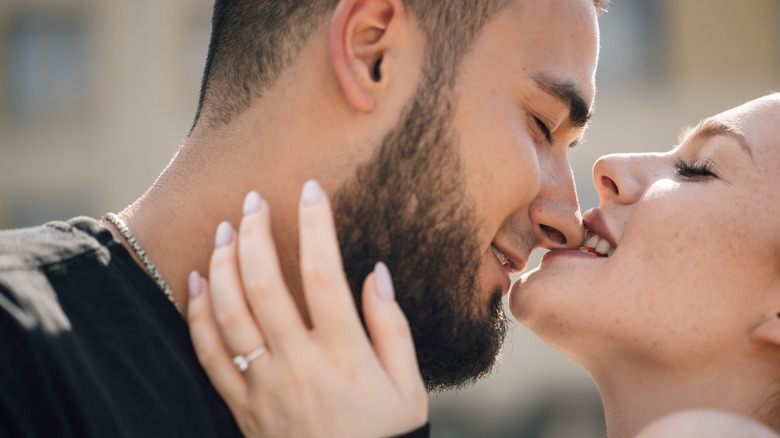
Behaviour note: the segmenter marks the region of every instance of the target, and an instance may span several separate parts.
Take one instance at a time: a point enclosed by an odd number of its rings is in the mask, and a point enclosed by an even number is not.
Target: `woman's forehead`
[[[769,166],[780,173],[780,93],[774,93],[752,101],[717,115],[710,119],[731,127],[735,132],[744,137],[756,162],[765,166]]]
[[[774,128],[776,134],[780,128],[780,93],[774,93],[748,102],[744,104],[721,113],[712,118],[739,125],[741,129],[745,130],[749,128],[753,130],[760,131],[765,128],[770,129]]]

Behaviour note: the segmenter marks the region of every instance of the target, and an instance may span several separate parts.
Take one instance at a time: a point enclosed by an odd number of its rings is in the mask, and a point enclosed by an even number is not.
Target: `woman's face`
[[[589,234],[599,234],[582,245],[596,248],[587,253],[560,249],[546,254],[539,268],[515,285],[510,296],[510,307],[515,316],[547,342],[583,365],[598,365],[603,358],[649,361],[685,366],[685,362],[706,360],[747,347],[750,330],[766,318],[777,318],[780,307],[780,94],[772,94],[706,120],[684,137],[680,145],[668,153],[611,155],[601,158],[594,166],[594,181],[602,203],[582,216]],[[605,258],[593,252],[612,254]]]

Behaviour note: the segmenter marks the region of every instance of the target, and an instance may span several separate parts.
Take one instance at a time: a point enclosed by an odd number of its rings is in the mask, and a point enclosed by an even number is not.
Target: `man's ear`
[[[756,327],[751,334],[751,340],[760,343],[780,349],[780,308],[776,314],[769,316]]]
[[[406,14],[402,0],[341,0],[335,10],[330,30],[330,59],[337,79],[349,104],[358,111],[369,112],[376,107],[376,93],[388,85],[388,76],[392,70],[385,56],[400,35],[402,26],[406,21]]]

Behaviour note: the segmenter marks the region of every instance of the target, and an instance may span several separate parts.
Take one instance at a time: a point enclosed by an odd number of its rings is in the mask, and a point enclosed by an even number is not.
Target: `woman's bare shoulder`
[[[638,434],[635,438],[676,438],[680,437],[693,438],[780,438],[778,434],[764,424],[744,416],[728,412],[702,409],[678,412],[663,417],[651,423]]]

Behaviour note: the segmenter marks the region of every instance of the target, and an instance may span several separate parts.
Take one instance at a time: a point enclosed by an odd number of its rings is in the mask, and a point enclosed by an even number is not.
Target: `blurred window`
[[[601,49],[597,77],[600,88],[632,82],[643,82],[662,79],[666,68],[665,36],[668,32],[664,17],[663,3],[656,0],[621,0],[613,2],[609,7],[608,12],[599,18],[601,38]]]
[[[73,217],[90,213],[95,214],[90,201],[86,195],[90,191],[72,191],[68,190],[62,191],[53,190],[49,193],[37,193],[24,197],[11,205],[11,213],[7,227],[13,228],[33,226],[54,220],[66,220]]]
[[[73,107],[85,103],[93,64],[92,60],[93,54],[90,34],[85,17],[70,15],[58,15],[40,11],[25,11],[11,21],[6,34],[3,64],[8,112],[22,119],[32,119],[54,112],[65,112],[72,111]]]

